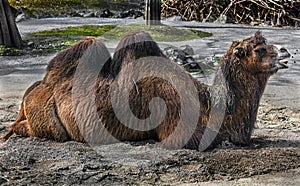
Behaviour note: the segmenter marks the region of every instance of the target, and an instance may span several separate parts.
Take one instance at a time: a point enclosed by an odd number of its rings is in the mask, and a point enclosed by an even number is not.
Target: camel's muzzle
[[[282,48],[278,49],[277,62],[278,69],[281,69],[288,68],[288,61],[291,56],[291,55],[286,48],[280,47]]]

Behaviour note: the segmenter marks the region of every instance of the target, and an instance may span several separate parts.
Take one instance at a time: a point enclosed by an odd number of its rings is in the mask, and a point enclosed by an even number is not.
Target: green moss
[[[0,47],[0,55],[11,55],[34,54],[41,54],[46,53],[57,52],[64,49],[69,47],[75,43],[75,42],[83,37],[90,36],[98,37],[100,36],[105,39],[110,40],[119,40],[123,36],[129,32],[135,30],[142,30],[147,32],[157,41],[163,41],[167,42],[188,40],[211,36],[213,34],[205,32],[186,29],[182,29],[169,26],[161,25],[157,26],[137,25],[123,25],[119,26],[111,25],[83,25],[85,26],[67,27],[43,31],[30,34],[26,36],[27,40],[33,41],[36,47],[34,49],[30,48],[22,50],[8,49],[4,47]]]
[[[194,33],[199,37],[201,38],[206,37],[210,37],[214,34],[211,33],[198,30],[190,29],[190,31]]]
[[[83,36],[94,36],[96,37],[101,36],[106,39],[111,40],[118,40],[127,33],[131,31],[138,30],[142,30],[147,32],[157,41],[163,41],[168,42],[189,40],[202,38],[211,36],[213,34],[197,30],[181,29],[169,26],[161,25],[150,26],[144,25],[124,25],[120,26],[110,25],[103,25],[99,26],[95,25],[83,25],[85,26],[68,27],[62,28],[43,31],[30,34],[30,36],[39,37],[60,37]]]
[[[136,30],[140,30],[148,32],[153,38],[154,40],[159,41],[169,42],[178,41],[183,41],[188,40],[197,39],[210,36],[212,35],[211,33],[199,31],[197,30],[181,29],[174,27],[163,25],[153,25],[149,26],[145,25],[121,25],[123,26],[119,26],[112,30],[104,34],[103,37],[110,40],[118,40],[123,36],[129,32],[132,31]]]
[[[9,48],[2,45],[0,45],[0,56],[18,56],[23,54],[22,50],[17,49],[13,48]]]
[[[55,40],[42,42],[38,44],[38,48],[30,51],[27,51],[31,54],[40,54],[47,53],[58,52],[71,46],[78,41],[74,39],[69,39],[71,40]]]
[[[100,36],[116,27],[115,25],[103,25],[99,26],[95,25],[83,25],[85,26],[67,27],[57,29],[47,30],[30,34],[29,36],[38,37],[60,37],[79,36],[96,36],[94,37]]]
[[[78,5],[83,5],[83,2],[79,0],[33,0],[8,0],[11,6],[18,7],[35,8],[54,8],[68,6],[70,7]]]
[[[218,63],[221,63],[221,57],[215,57],[215,61]]]

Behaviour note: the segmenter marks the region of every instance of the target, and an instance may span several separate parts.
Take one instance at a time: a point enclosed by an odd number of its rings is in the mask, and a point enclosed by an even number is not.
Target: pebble
[[[16,17],[15,21],[18,22],[16,23],[23,21],[30,18],[29,17],[29,16],[24,13],[20,14]]]
[[[85,18],[95,17],[95,13],[93,12],[89,12],[91,13],[87,13],[82,16]]]

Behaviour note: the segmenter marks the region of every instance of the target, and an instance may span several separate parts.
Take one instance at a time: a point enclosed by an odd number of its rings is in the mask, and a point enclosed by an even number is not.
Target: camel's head
[[[286,48],[278,48],[273,45],[266,44],[266,39],[262,36],[260,32],[256,32],[254,36],[240,41],[234,41],[232,45],[225,55],[231,59],[230,61],[235,65],[239,65],[242,69],[252,74],[262,74],[271,75],[275,73],[280,69],[289,67],[287,65],[288,59],[290,56]]]

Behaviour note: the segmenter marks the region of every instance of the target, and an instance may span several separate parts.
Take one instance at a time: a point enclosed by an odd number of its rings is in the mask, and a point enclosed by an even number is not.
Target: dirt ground
[[[7,185],[14,185],[27,184],[31,185],[50,184],[84,185],[95,184],[120,184],[124,185],[131,184],[160,185],[189,184],[212,185],[251,185],[255,184],[262,185],[268,184],[273,185],[299,185],[300,155],[300,131],[299,127],[300,119],[300,112],[286,107],[275,107],[263,102],[259,111],[257,126],[254,132],[252,145],[247,147],[238,147],[226,141],[216,149],[206,152],[198,152],[191,150],[168,150],[157,147],[153,141],[134,143],[123,143],[101,146],[97,148],[85,144],[74,142],[58,143],[47,140],[35,138],[23,138],[15,136],[4,143],[0,142],[0,184]],[[6,130],[17,114],[21,98],[0,99],[0,136]]]
[[[92,147],[87,144],[72,142],[59,143],[39,138],[25,138],[14,136],[5,142],[0,142],[0,185],[225,185],[300,185],[300,119],[299,94],[299,78],[296,67],[290,75],[287,71],[283,71],[270,80],[268,86],[261,103],[251,145],[246,147],[239,147],[227,142],[222,143],[218,148],[207,152],[199,152],[192,150],[167,150],[156,146],[155,142],[149,141],[134,143],[121,143]],[[21,101],[22,92],[24,89],[21,82],[25,79],[27,83],[41,77],[43,72],[31,79],[23,74],[12,73],[1,75],[0,80],[1,93],[0,102],[0,136],[6,131],[17,115]],[[209,28],[204,26],[204,30],[214,32],[214,37],[203,41],[208,45],[208,54],[215,49],[221,54],[226,47],[217,44],[227,40],[231,42],[232,38],[222,38],[226,30],[221,31],[218,27]],[[11,93],[6,93],[6,87],[2,85],[12,79],[16,84]],[[239,39],[245,37],[243,31],[236,31],[232,37]],[[275,35],[276,30],[266,30],[265,33],[270,36]],[[2,61],[10,65],[14,59],[1,58]],[[293,40],[287,37],[289,32],[282,29],[278,33],[285,34],[286,39]],[[298,43],[293,45],[292,50],[295,51],[300,48]],[[238,29],[229,26],[227,32]],[[284,42],[281,38],[270,39]],[[29,28],[30,23],[23,23]],[[299,58],[294,60],[299,65]],[[255,30],[246,30],[247,33]]]

